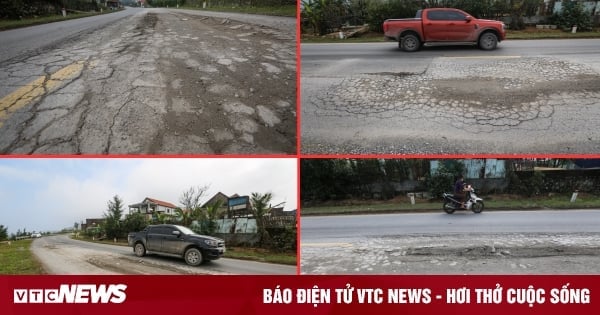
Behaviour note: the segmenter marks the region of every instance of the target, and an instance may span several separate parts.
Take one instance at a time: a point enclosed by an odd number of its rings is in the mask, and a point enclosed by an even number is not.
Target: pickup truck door
[[[182,255],[185,244],[184,240],[184,236],[179,230],[174,227],[164,227],[164,234],[162,240],[162,246],[161,251],[165,253],[180,255]],[[176,230],[180,233],[179,235],[173,234]]]
[[[426,12],[426,16],[423,20],[423,28],[425,41],[470,41],[474,40],[475,24],[462,13],[458,11],[448,10],[433,10]]]
[[[147,238],[146,245],[148,251],[155,251],[159,252],[161,249],[162,237],[163,235],[161,231],[161,227],[150,227],[148,230],[146,237]]]

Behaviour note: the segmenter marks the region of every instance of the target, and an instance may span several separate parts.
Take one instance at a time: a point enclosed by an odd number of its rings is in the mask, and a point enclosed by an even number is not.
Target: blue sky
[[[0,212],[0,224],[8,227],[9,233],[15,233],[18,229],[30,231],[55,231],[68,227],[87,218],[101,218],[107,208],[107,203],[115,195],[119,195],[126,206],[142,201],[146,196],[180,205],[179,200],[182,192],[194,186],[209,186],[203,201],[207,200],[216,193],[248,195],[254,192],[273,192],[273,204],[285,201],[285,210],[297,209],[297,160],[293,158],[220,158],[216,159],[202,158],[146,158],[142,159],[126,158],[103,158],[99,159],[85,158],[0,158],[0,201],[2,205]]]

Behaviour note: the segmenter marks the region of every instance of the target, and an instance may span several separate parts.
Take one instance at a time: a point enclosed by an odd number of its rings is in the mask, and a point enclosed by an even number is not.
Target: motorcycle
[[[448,193],[443,193],[444,202],[443,205],[443,209],[446,213],[451,214],[458,210],[470,210],[476,213],[480,213],[483,211],[484,207],[483,199],[477,196],[474,189],[470,184],[465,187],[466,195],[466,201],[464,207],[460,201],[455,198],[454,194]]]

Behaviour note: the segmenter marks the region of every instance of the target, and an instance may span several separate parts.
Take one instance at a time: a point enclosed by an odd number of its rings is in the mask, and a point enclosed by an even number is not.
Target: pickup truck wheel
[[[135,252],[136,256],[141,257],[145,255],[146,254],[146,250],[144,245],[141,243],[136,243],[134,247],[134,254]]]
[[[481,35],[479,41],[479,47],[484,50],[494,50],[497,46],[498,40],[496,35],[490,32],[488,32]]]
[[[401,49],[407,52],[412,52],[416,51],[420,49],[421,43],[419,39],[416,35],[412,34],[404,35],[401,39],[400,45]]]
[[[195,248],[189,248],[185,253],[185,257],[184,255],[185,260],[188,265],[196,266],[200,265],[203,261],[203,256],[201,251]]]

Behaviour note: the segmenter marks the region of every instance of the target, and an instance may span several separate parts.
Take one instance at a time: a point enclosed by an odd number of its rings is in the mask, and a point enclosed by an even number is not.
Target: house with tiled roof
[[[129,213],[141,213],[146,215],[149,219],[158,214],[162,214],[170,216],[175,216],[176,214],[175,210],[178,207],[172,203],[160,200],[154,198],[146,197],[143,201],[135,204],[129,205]]]
[[[228,212],[228,208],[229,200],[233,198],[238,198],[239,196],[237,193],[230,196],[228,196],[222,192],[218,192],[201,206],[202,208],[206,208],[218,202],[220,202],[220,206],[218,211],[219,215],[217,216],[222,217]]]

